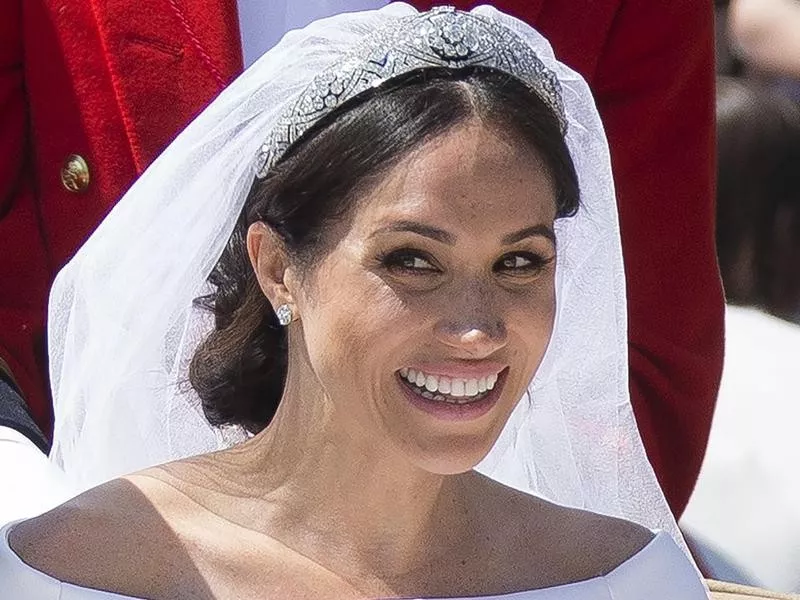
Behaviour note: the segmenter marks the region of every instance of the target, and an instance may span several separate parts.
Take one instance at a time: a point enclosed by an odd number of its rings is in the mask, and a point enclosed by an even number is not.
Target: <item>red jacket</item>
[[[0,21],[0,251],[0,358],[6,363],[39,424],[47,432],[51,417],[44,348],[46,300],[53,278],[139,174],[198,112],[242,69],[236,0],[177,1],[173,0],[0,0],[3,17]],[[91,181],[84,192],[70,192],[62,185],[60,172],[66,159],[75,153],[86,159]]]
[[[40,424],[46,427],[51,419],[43,344],[47,292],[53,277],[131,183],[184,125],[205,106],[241,68],[235,0],[84,0],[0,0],[5,10],[0,25],[0,259],[0,351]],[[702,461],[721,369],[723,305],[713,242],[713,38],[711,6],[689,0],[624,3],[620,0],[496,0],[495,5],[530,22],[550,39],[559,58],[583,74],[594,89],[610,138],[619,197],[630,306],[631,387],[634,407],[647,450],[674,511],[679,514],[687,502]],[[68,192],[61,183],[60,167],[72,153],[84,157],[91,175],[86,191]]]

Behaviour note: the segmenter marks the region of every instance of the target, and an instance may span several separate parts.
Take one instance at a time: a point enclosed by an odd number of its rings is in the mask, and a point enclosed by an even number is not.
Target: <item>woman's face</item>
[[[536,154],[483,125],[472,122],[431,141],[398,164],[357,205],[328,253],[304,280],[294,297],[306,347],[303,353],[331,405],[335,422],[376,449],[387,442],[413,463],[429,471],[444,474],[463,472],[475,466],[490,450],[539,365],[552,332],[555,304],[554,278],[556,249],[554,241],[555,195],[552,183]]]

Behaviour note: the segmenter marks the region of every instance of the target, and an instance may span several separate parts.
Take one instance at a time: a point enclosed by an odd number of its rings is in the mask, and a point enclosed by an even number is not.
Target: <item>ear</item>
[[[261,289],[275,310],[280,306],[286,304],[296,312],[295,302],[292,294],[286,286],[287,273],[290,269],[285,246],[277,234],[265,223],[258,221],[248,227],[246,242],[249,258]]]

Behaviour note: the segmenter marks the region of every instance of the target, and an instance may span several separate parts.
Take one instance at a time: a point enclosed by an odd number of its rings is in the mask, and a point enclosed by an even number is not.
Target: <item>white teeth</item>
[[[475,398],[493,389],[498,379],[498,374],[493,374],[477,379],[450,378],[442,376],[431,375],[409,368],[402,368],[399,373],[402,377],[421,390],[421,394],[427,398],[439,400],[448,400],[444,396],[450,397],[452,402],[456,398]]]
[[[417,372],[416,375],[415,384],[420,387],[424,387],[425,385],[426,379],[427,379],[425,374],[421,372]]]
[[[479,393],[478,390],[478,381],[474,379],[466,380],[465,387],[465,396],[475,396]]]
[[[497,374],[493,374],[486,377],[486,384],[487,390],[492,390],[496,384],[498,379],[498,375]]]
[[[425,388],[430,392],[436,392],[438,389],[438,379],[436,376],[428,375],[425,381]]]

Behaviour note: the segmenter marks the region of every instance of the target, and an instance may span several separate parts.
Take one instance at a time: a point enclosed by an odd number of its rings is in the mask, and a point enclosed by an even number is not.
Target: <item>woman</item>
[[[228,445],[227,434],[243,428],[250,438],[234,447],[157,467],[101,485],[42,517],[4,528],[0,572],[17,597],[243,598],[512,597],[519,598],[705,598],[705,588],[671,536],[603,513],[674,531],[668,510],[647,464],[627,397],[624,286],[608,150],[586,83],[554,59],[546,41],[524,24],[486,7],[467,14],[446,9],[420,14],[403,4],[378,11],[335,17],[290,35],[223,93],[145,174],[58,279],[51,306],[53,383],[57,399],[56,458],[80,488],[146,464]],[[217,437],[174,383],[187,374]]]

